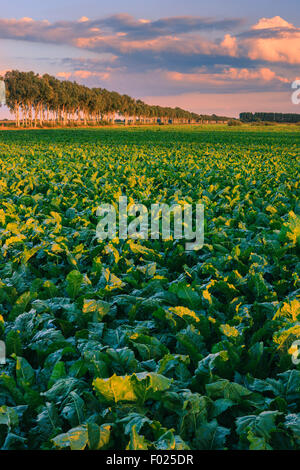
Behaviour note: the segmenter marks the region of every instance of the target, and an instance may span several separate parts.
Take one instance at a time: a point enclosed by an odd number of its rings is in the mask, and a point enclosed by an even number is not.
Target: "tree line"
[[[157,122],[166,123],[191,123],[215,121],[225,121],[229,118],[224,117],[201,115],[184,110],[178,107],[174,108],[149,105],[140,100],[136,100],[130,96],[101,88],[92,88],[67,80],[60,80],[48,74],[41,76],[33,72],[22,72],[17,70],[7,71],[4,77],[6,92],[6,105],[14,115],[17,127],[22,127],[42,126],[50,121],[53,125],[60,125],[64,126],[79,123],[96,125],[104,122],[109,123],[114,122],[116,117],[121,119],[126,123],[153,123]]]
[[[253,113],[249,112],[240,113],[240,120],[243,122],[266,122],[289,123],[296,123],[300,122],[300,114],[286,113],[287,114],[282,113],[260,112]]]

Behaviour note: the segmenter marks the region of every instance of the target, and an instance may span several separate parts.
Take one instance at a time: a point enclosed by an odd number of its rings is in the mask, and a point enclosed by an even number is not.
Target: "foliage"
[[[300,123],[300,114],[292,113],[285,113],[261,112],[252,113],[250,112],[240,113],[240,120],[243,122],[265,122],[266,124],[271,123]]]
[[[0,305],[0,339],[6,342],[7,362],[0,370],[0,449],[300,449],[300,368],[292,362],[294,341],[299,339],[299,168],[298,164],[299,132],[280,126],[270,129],[195,127],[131,129],[9,131],[0,132]],[[205,246],[199,251],[185,253],[184,240],[112,241],[98,242],[95,237],[97,206],[103,202],[117,202],[121,193],[148,206],[152,201],[203,203],[205,207]]]
[[[121,95],[116,92],[98,88],[91,88],[66,80],[60,80],[48,74],[41,76],[32,72],[21,72],[17,70],[7,71],[4,78],[6,89],[6,103],[10,110],[15,114],[16,126],[20,128],[21,120],[23,127],[33,126],[58,125],[85,125],[89,124],[96,125],[114,122],[116,116],[123,116],[126,125],[130,121],[134,123],[164,123],[175,122],[179,123],[198,122],[204,120],[226,120],[226,118],[214,116],[201,116],[195,113],[184,110],[178,107],[174,108],[149,105],[140,100],[136,100],[128,95]]]
[[[241,125],[242,124],[240,120],[236,119],[230,119],[227,123],[228,126],[233,127],[235,126],[236,127]]]

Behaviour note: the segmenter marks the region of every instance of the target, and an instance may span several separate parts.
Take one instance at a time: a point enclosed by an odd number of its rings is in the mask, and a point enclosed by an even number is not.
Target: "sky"
[[[40,74],[49,73],[61,79],[73,80],[92,87],[100,87],[128,94],[152,104],[181,107],[199,113],[235,116],[244,111],[300,112],[300,106],[292,103],[292,82],[300,77],[300,15],[299,0],[254,0],[250,2],[238,0],[154,0],[150,2],[115,0],[54,0],[45,3],[38,0],[16,0],[2,4],[0,12],[0,73],[13,69],[27,71],[32,70]],[[1,107],[0,117],[8,117],[7,109]]]

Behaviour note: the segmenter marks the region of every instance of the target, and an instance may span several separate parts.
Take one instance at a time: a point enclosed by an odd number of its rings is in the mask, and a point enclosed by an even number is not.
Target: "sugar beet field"
[[[300,234],[299,165],[300,133],[296,126],[230,128],[225,126],[159,126],[146,128],[9,131],[0,131],[0,339],[6,348],[6,362],[0,365],[0,449],[151,449],[300,449],[300,367],[297,352],[300,348],[299,255]],[[202,250],[186,252],[184,240],[99,240],[95,237],[99,204],[116,202],[122,194],[149,207],[152,202],[205,204],[205,238]]]

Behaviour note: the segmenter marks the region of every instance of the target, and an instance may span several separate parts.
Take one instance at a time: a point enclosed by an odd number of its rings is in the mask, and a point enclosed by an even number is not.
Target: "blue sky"
[[[47,3],[39,0],[15,0],[12,2],[5,2],[1,8],[1,16],[7,18],[16,18],[24,16],[30,16],[36,19],[47,19],[52,21],[64,19],[76,19],[82,16],[99,17],[119,13],[128,13],[137,16],[146,16],[153,19],[168,16],[194,15],[197,16],[218,16],[222,17],[235,16],[243,16],[252,21],[262,17],[282,16],[288,21],[300,24],[300,9],[298,0],[254,0],[250,1],[234,0],[213,0],[209,1],[205,0],[152,0],[147,2],[139,0],[114,0],[110,1],[92,0],[53,0]]]
[[[55,0],[45,3],[35,0],[16,0],[2,4],[0,18],[0,70],[3,74],[8,69],[33,70],[40,74],[50,73],[62,79],[70,79],[92,86],[98,86],[130,94],[151,103],[173,106],[179,105],[198,112],[235,115],[244,110],[299,112],[298,108],[291,103],[291,82],[300,76],[300,9],[298,0],[254,0],[250,2],[234,0],[205,0],[152,0],[148,2],[137,1]],[[6,112],[2,108],[0,115]]]

